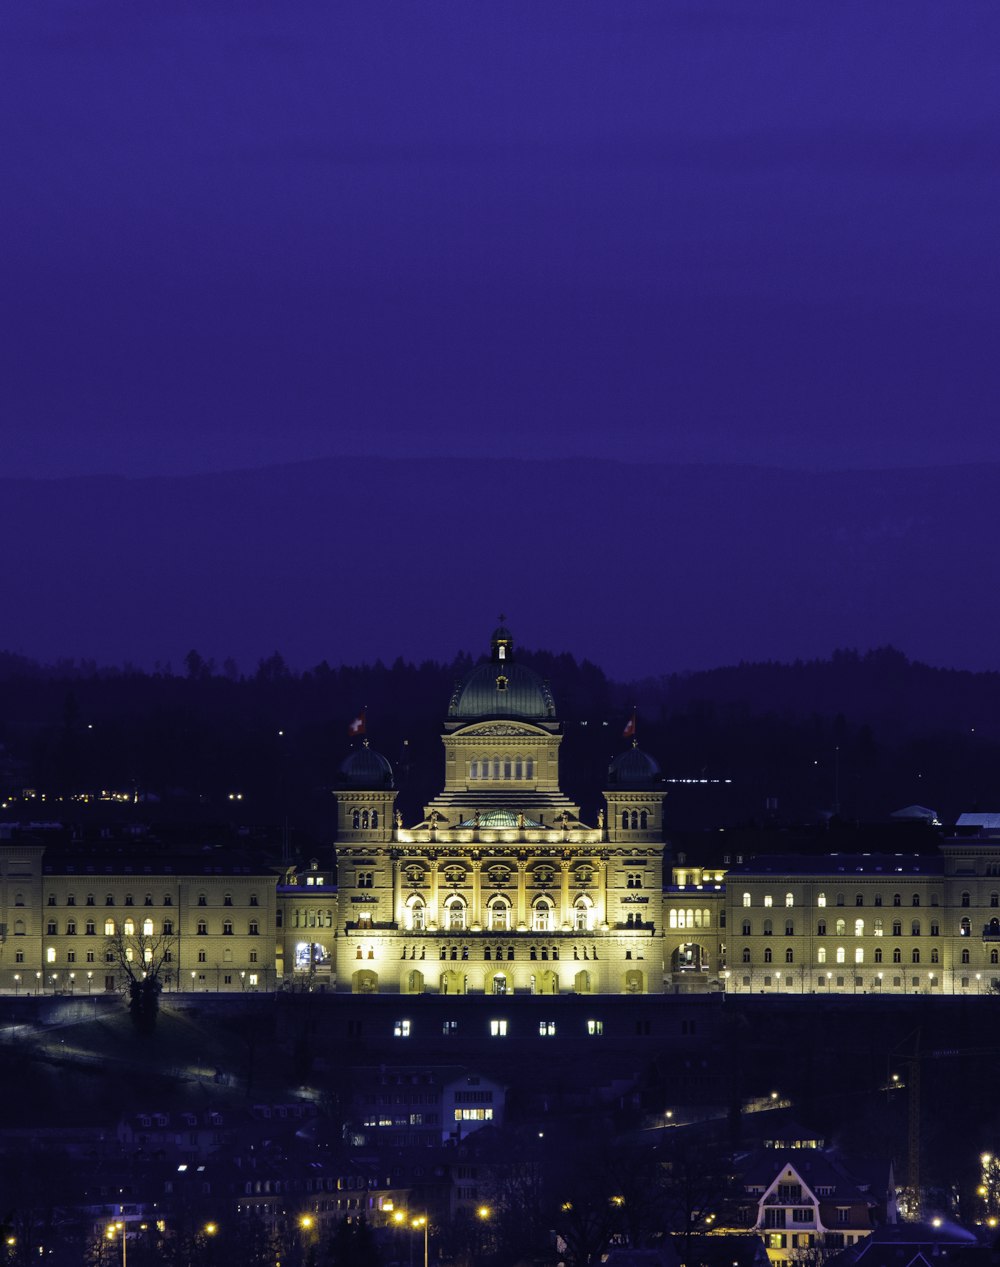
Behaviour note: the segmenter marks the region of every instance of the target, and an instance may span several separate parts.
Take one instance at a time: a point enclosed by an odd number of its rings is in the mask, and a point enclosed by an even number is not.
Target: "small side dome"
[[[392,768],[388,760],[369,745],[367,738],[361,747],[354,749],[340,765],[337,780],[338,786],[371,790],[390,789],[394,787],[394,781]]]
[[[662,771],[654,758],[634,745],[613,759],[609,767],[609,786],[638,788],[659,784],[662,780]]]

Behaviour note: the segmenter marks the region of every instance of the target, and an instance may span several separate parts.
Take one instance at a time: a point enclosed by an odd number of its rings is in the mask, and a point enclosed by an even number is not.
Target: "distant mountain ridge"
[[[521,643],[565,648],[620,680],[740,662],[824,658],[838,647],[897,646],[918,661],[969,668],[995,667],[1000,591],[994,580],[999,532],[992,504],[1000,466],[813,473],[754,467],[611,463],[595,460],[401,459],[332,459],[212,475],[149,478],[91,477],[52,481],[0,479],[0,530],[5,547],[0,645],[44,661],[66,656],[144,665],[179,660],[192,645],[219,660],[232,655],[246,671],[277,647],[292,665],[451,657],[463,648],[478,653],[502,607]]]

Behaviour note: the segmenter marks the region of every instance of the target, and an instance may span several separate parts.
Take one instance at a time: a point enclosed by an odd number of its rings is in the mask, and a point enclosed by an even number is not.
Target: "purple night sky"
[[[102,475],[181,476],[351,456],[552,461],[497,504],[497,514],[534,514],[532,488],[558,481],[566,458],[634,463],[635,501],[662,497],[648,464],[715,464],[812,472],[999,462],[1000,8],[990,2],[736,0],[466,3],[186,0],[160,5],[55,1],[0,11],[2,337],[3,498],[22,507],[4,535],[38,532],[24,481]],[[643,648],[614,662],[611,624],[563,605],[602,592],[633,507],[599,499],[570,539],[530,557],[492,559],[483,525],[482,578],[449,579],[438,526],[394,523],[391,502],[362,527],[379,574],[363,636],[333,610],[308,638],[294,592],[281,597],[290,621],[236,647],[226,623],[186,609],[180,581],[174,626],[157,616],[116,641],[106,597],[73,595],[73,629],[60,619],[60,537],[82,531],[46,484],[44,521],[54,538],[31,561],[51,582],[41,602],[26,571],[0,643],[28,654],[179,660],[189,645],[250,657],[287,645],[294,660],[450,653],[480,643],[502,605],[523,641],[599,655],[611,670],[653,671],[743,655],[815,654],[892,637],[903,649],[941,662],[993,668],[991,647],[878,610],[878,576],[851,621],[799,596],[794,636],[773,606],[782,587],[772,575],[762,631],[741,645],[737,621],[700,573],[673,576],[666,560],[680,548],[651,528],[642,546],[659,598],[642,606]],[[427,573],[470,618],[452,630],[444,614],[420,639],[393,614],[417,598],[393,551],[401,535],[424,543]],[[335,575],[338,553],[315,539],[283,545],[280,526],[253,585],[281,588],[283,549],[299,550],[295,579]],[[327,510],[342,558],[360,533],[364,488],[330,481]],[[943,577],[965,560],[969,526],[958,512],[932,541]],[[698,535],[705,557],[722,554],[742,530],[723,502]],[[582,549],[594,563],[566,595],[539,574]],[[698,612],[733,629],[729,641],[698,636]],[[681,609],[691,633],[675,645],[661,633]],[[905,534],[916,491],[886,531]],[[957,592],[989,582],[968,563]],[[560,614],[538,609],[549,592]]]

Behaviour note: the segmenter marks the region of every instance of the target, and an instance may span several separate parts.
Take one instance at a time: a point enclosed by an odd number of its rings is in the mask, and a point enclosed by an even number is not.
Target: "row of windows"
[[[497,894],[487,902],[486,925],[488,931],[510,931],[512,926],[513,908],[509,898]],[[469,909],[465,898],[459,895],[451,895],[444,902],[444,927],[450,931],[461,931],[466,929]],[[555,905],[552,899],[542,896],[533,900],[530,917],[531,927],[534,931],[553,931],[555,927]],[[427,925],[427,910],[425,900],[417,894],[406,900],[408,925],[410,931],[423,931]],[[573,926],[575,931],[590,931],[594,905],[589,897],[582,895],[573,905]]]
[[[137,904],[132,893],[125,893],[122,905],[129,907]],[[147,893],[144,897],[142,905],[149,908],[157,905],[152,894]],[[207,893],[202,892],[197,895],[197,905],[206,907],[209,903]],[[14,906],[22,906],[26,904],[23,892],[16,892],[14,896]],[[71,893],[66,896],[65,903],[66,907],[75,907],[77,903],[75,894]],[[88,893],[83,904],[87,906],[95,906],[97,902],[94,893]],[[53,907],[58,905],[57,895],[50,892],[47,896],[47,906]],[[164,895],[159,905],[169,907],[173,905],[172,895],[168,893]],[[115,897],[113,893],[106,893],[103,904],[107,906],[115,906]],[[223,898],[223,906],[234,906],[233,895],[227,891]],[[259,899],[256,893],[249,894],[248,902],[249,906],[259,906]]]
[[[871,927],[871,935],[877,937],[884,936],[884,925],[882,917],[874,917]],[[834,935],[839,936],[847,935],[848,921],[842,918],[834,920]],[[959,935],[966,938],[971,935],[971,921],[969,917],[962,917],[959,927]],[[987,934],[1000,936],[1000,919],[994,919],[983,929]],[[853,921],[854,936],[861,937],[865,935],[865,920],[858,918]],[[902,936],[903,922],[896,918],[891,925],[891,935],[895,937]],[[820,919],[816,926],[816,936],[826,936],[828,931],[827,919]],[[928,929],[929,935],[935,937],[940,935],[940,922],[936,919],[931,919]],[[910,931],[911,936],[920,936],[922,931],[921,920],[911,920]],[[766,936],[773,935],[773,925],[771,920],[765,919],[761,927],[761,935]],[[752,936],[752,922],[745,918],[742,922],[742,936]],[[794,936],[794,921],[786,920],[784,926],[785,936]],[[671,912],[671,928],[675,926]]]
[[[491,758],[472,760],[469,769],[469,779],[474,780],[510,780],[535,779],[535,768],[533,758],[512,757],[502,758]]]
[[[689,909],[670,910],[668,918],[669,927],[673,929],[696,928],[711,928],[711,913],[709,909]]]
[[[847,962],[847,954],[844,947],[836,947],[835,952],[835,963],[840,964]],[[828,952],[826,947],[818,947],[817,952],[817,963],[822,965],[828,962]],[[858,947],[853,950],[853,963],[862,964],[865,960],[864,948]],[[903,952],[899,946],[892,949],[892,962],[898,964],[903,962]],[[921,963],[921,950],[915,947],[910,953],[910,963],[917,964]],[[940,964],[940,951],[936,948],[932,948],[929,953],[929,963]],[[989,964],[997,964],[1000,960],[1000,950],[994,948],[989,951]],[[787,947],[784,953],[785,962],[791,964],[795,962],[793,948]],[[883,950],[877,947],[873,953],[873,962],[880,965],[883,961]],[[763,962],[768,964],[773,962],[773,953],[770,947],[763,950]],[[749,946],[742,949],[742,963],[753,962]],[[961,964],[967,964],[971,961],[968,949],[963,949],[961,955]]]
[[[355,809],[352,814],[352,829],[359,830],[377,829],[379,825],[379,814],[377,809],[365,810]],[[322,883],[322,879],[317,882]]]
[[[786,892],[784,896],[784,907],[791,907],[795,906],[794,893]],[[821,908],[828,906],[826,893],[822,892],[817,895],[816,905]],[[742,897],[742,905],[749,908],[752,904],[752,895],[744,890]],[[768,894],[763,896],[763,905],[766,909],[774,906],[774,897]],[[892,905],[897,907],[903,905],[902,895],[897,892],[892,895]],[[913,907],[921,906],[921,895],[913,892],[910,903]],[[883,905],[883,894],[875,893],[872,904],[878,908]],[[853,904],[860,907],[865,905],[863,893],[856,893]],[[839,907],[846,905],[844,893],[836,893],[835,904]],[[1000,894],[991,894],[991,905],[1000,905]],[[929,905],[934,906],[938,905],[938,896],[932,893]],[[963,899],[968,899],[969,894],[963,894]],[[969,905],[968,900],[963,900],[963,905]]]

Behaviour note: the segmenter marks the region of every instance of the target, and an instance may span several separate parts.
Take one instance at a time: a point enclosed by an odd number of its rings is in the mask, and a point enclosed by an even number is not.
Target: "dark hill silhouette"
[[[52,481],[0,480],[0,526],[5,549],[2,646],[46,661],[68,656],[141,664],[177,663],[191,645],[220,662],[230,655],[246,670],[277,647],[293,666],[413,658],[448,659],[464,647],[479,653],[502,605],[519,641],[569,649],[620,679],[753,660],[827,657],[835,647],[897,646],[925,662],[971,668],[994,667],[1000,591],[992,582],[998,530],[992,510],[998,467],[811,473],[745,467],[470,459],[385,460],[339,459],[189,478],[92,478]]]

